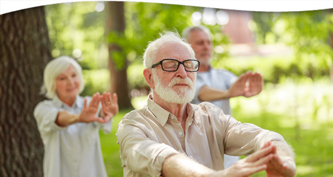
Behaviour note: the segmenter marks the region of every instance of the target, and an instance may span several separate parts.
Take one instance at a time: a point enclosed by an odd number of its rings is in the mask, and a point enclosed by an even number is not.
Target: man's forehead
[[[158,51],[157,54],[156,58],[160,60],[162,59],[171,58],[178,59],[176,58],[183,57],[187,57],[185,56],[191,57],[191,55],[188,49],[188,48],[181,44],[177,42],[168,42],[162,45],[161,46]]]
[[[192,31],[189,34],[189,38],[190,42],[192,40],[207,40],[211,41],[210,36],[204,31],[200,29],[196,29]]]

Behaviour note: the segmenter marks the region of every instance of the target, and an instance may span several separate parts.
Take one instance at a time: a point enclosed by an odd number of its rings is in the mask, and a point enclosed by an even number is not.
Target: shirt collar
[[[84,99],[82,98],[78,95],[77,95],[75,99],[75,101],[72,107],[71,108],[76,108],[74,107],[83,108]],[[70,108],[70,107],[61,101],[57,95],[55,95],[54,99],[53,97],[53,101],[55,105],[55,106],[59,108],[68,107]]]
[[[156,103],[153,100],[153,95],[149,93],[147,101],[147,106],[149,110],[153,113],[161,125],[164,126],[168,120],[169,117],[173,116],[175,116],[161,107]],[[192,117],[194,120],[194,112],[193,108],[191,104],[187,103],[187,106],[186,106],[188,117]]]

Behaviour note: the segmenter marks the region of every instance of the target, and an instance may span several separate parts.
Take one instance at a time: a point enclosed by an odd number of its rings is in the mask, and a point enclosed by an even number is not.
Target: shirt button
[[[173,115],[172,117],[171,115],[171,119],[174,119]]]
[[[183,133],[181,132],[179,132],[179,135],[183,135]]]
[[[193,159],[193,156],[189,156],[189,157]]]

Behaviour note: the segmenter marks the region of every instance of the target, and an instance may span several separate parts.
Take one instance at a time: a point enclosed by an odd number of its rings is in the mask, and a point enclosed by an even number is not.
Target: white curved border
[[[258,11],[275,12],[298,11],[318,10],[329,9],[333,8],[333,0],[145,0],[141,1],[135,0],[124,0],[127,1],[148,2],[157,3],[162,3],[173,4],[194,6],[209,7],[224,9],[238,10],[247,11]],[[3,14],[15,11],[33,7],[52,4],[59,3],[71,2],[84,1],[89,1],[87,0],[63,0],[59,1],[51,0],[0,0],[0,14]],[[97,0],[88,0],[90,1],[95,1]],[[121,1],[119,0],[113,0],[116,1]]]

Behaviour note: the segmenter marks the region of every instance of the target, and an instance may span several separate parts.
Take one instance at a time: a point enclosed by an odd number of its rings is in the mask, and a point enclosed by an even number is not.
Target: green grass
[[[112,131],[110,134],[104,134],[101,130],[100,133],[100,138],[102,151],[106,169],[107,173],[109,177],[119,177],[123,176],[122,166],[120,158],[119,147],[116,136],[117,126],[123,116],[131,110],[121,110],[114,118],[113,122]]]
[[[265,129],[268,129],[280,133],[285,139],[294,149],[296,155],[297,177],[333,177],[333,120],[332,113],[333,109],[324,109],[320,110],[314,114],[311,105],[314,99],[309,97],[301,100],[296,107],[293,107],[293,93],[283,90],[283,93],[287,93],[292,96],[286,97],[280,94],[279,91],[271,88],[267,90],[261,95],[250,99],[240,97],[232,100],[231,104],[233,108],[233,116],[239,121],[244,122],[253,123]],[[121,119],[129,110],[122,110],[114,119],[112,133],[107,135],[100,133],[103,156],[108,175],[114,177],[122,176],[122,170],[119,153],[119,146],[116,142],[116,127]],[[141,108],[147,97],[140,97],[132,100],[133,105],[136,109]],[[331,107],[333,97],[329,94],[330,103],[319,107]],[[250,176],[255,177],[265,176],[267,175],[263,172]],[[308,93],[304,91],[304,95],[311,95],[312,88]],[[278,97],[281,97],[280,102]]]
[[[299,177],[326,177],[330,176],[333,177],[333,135],[332,122],[320,123],[316,124],[314,123],[309,127],[300,128],[297,132],[295,127],[285,127],[283,121],[288,120],[292,122],[294,118],[290,116],[273,114],[272,113],[256,114],[251,114],[236,110],[234,110],[234,117],[240,121],[243,122],[253,123],[263,128],[271,130],[280,133],[285,139],[294,149],[296,155],[297,175]],[[254,177],[265,176],[264,172],[252,175]]]

